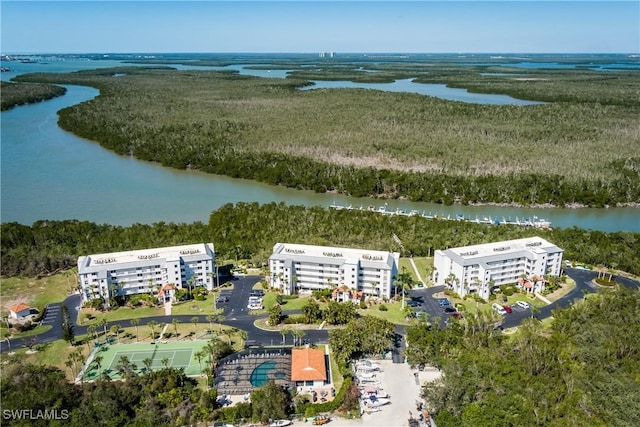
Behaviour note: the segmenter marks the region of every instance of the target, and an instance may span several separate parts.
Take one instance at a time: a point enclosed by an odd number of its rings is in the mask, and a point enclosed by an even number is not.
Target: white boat
[[[365,371],[361,372],[357,372],[356,374],[358,378],[363,379],[372,379],[376,377],[375,371]]]
[[[384,398],[389,398],[389,397],[388,393],[384,390],[383,389],[371,386],[366,386],[362,388],[361,392],[361,396],[364,398],[368,398],[372,396],[373,396],[377,399]]]
[[[364,400],[365,407],[366,406],[374,408],[380,407],[390,403],[390,399],[386,398],[380,398],[370,397]]]
[[[368,360],[363,360],[359,361],[356,361],[356,368],[362,370],[380,370],[380,366],[379,365]]]
[[[281,420],[276,420],[270,423],[269,426],[272,427],[282,427],[287,426],[292,424],[292,421],[284,419],[279,419]]]
[[[375,366],[367,366],[364,365],[360,366],[356,366],[356,371],[363,372],[370,372],[379,371],[380,369],[377,365]]]
[[[358,378],[358,380],[359,384],[372,386],[375,385],[379,385],[380,383],[381,382],[374,378],[370,379],[366,379]]]

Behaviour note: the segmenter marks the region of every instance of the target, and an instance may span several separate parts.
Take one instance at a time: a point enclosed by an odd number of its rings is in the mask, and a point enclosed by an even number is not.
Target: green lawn
[[[34,353],[29,354],[25,348],[16,350],[13,355],[3,354],[3,362],[12,363],[24,363],[41,364],[54,366],[63,371],[70,382],[74,379],[70,370],[65,364],[70,353],[79,348],[86,358],[89,353],[89,348],[85,345],[72,346],[67,342],[63,340],[57,340],[52,342],[41,344],[36,343],[34,349],[39,350]]]
[[[369,315],[387,320],[395,324],[403,324],[405,325],[409,323],[406,319],[406,314],[401,308],[401,302],[389,302],[384,304],[374,305],[366,309],[358,309],[358,313],[363,316],[365,315]],[[387,311],[382,311],[378,308],[382,305],[387,307]],[[407,297],[405,300],[405,307],[408,300]]]
[[[98,324],[103,318],[108,322],[119,320],[125,320],[135,318],[139,318],[157,316],[162,316],[165,314],[164,307],[159,306],[157,307],[141,307],[135,308],[123,307],[103,312],[92,309],[82,309],[79,316],[80,320],[78,323],[84,325]],[[91,314],[92,318],[88,320],[85,316],[85,313]]]
[[[574,280],[567,276],[565,283],[561,285],[561,288],[552,293],[545,295],[545,298],[553,302],[554,302],[561,298],[567,294],[575,288],[576,284]]]
[[[9,329],[5,328],[0,328],[0,339],[4,339],[8,336],[11,339],[26,337],[40,334],[45,332],[51,329],[53,325],[36,325],[33,329],[23,332],[11,335]]]
[[[75,269],[40,279],[12,277],[0,279],[0,296],[2,300],[3,315],[8,315],[8,308],[16,303],[23,302],[41,310],[48,304],[63,301],[69,293],[74,292],[76,288],[77,281],[75,273]]]
[[[413,260],[420,275],[427,286],[429,285],[429,278],[427,274],[429,269],[433,267],[433,257],[413,257]],[[419,280],[411,263],[410,259],[406,257],[402,257],[399,261],[399,272],[402,272],[403,267],[410,273],[413,279],[417,283],[419,283]]]
[[[305,296],[301,297],[293,298],[291,299],[283,298],[281,306],[283,311],[290,311],[301,310],[307,303],[310,297]],[[277,292],[266,292],[263,300],[263,304],[265,308],[266,313],[272,306],[276,304]],[[326,305],[325,303],[319,302],[320,305],[323,309]]]

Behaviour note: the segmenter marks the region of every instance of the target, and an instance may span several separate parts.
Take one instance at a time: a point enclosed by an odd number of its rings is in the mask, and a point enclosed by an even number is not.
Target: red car
[[[503,306],[503,307],[507,314],[512,313],[512,308],[510,306],[507,305]]]

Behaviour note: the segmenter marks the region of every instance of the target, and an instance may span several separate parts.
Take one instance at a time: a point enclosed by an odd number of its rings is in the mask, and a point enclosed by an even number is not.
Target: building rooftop
[[[19,303],[9,308],[10,311],[16,313],[26,310],[29,310],[31,307],[28,305],[24,303]]]
[[[528,252],[538,253],[561,252],[562,250],[555,245],[537,236],[528,238],[482,244],[448,249],[444,251],[448,256],[466,261],[475,259],[482,260],[504,258],[505,254],[519,255],[520,256]]]
[[[158,248],[109,253],[97,254],[79,257],[78,262],[79,273],[93,270],[92,267],[96,269],[102,269],[106,265],[120,265],[137,266],[148,265],[150,260],[169,260],[182,258],[191,261],[203,260],[211,258],[209,252],[213,252],[213,244],[198,243],[200,244],[195,244]]]
[[[393,259],[399,257],[399,253],[352,248],[342,248],[296,244],[280,243],[275,244],[271,258],[280,260],[293,257],[308,262],[320,263],[324,262],[341,265],[345,263],[359,263],[366,267],[384,268],[385,265],[390,268],[393,264]]]
[[[324,350],[311,348],[305,347],[307,348],[296,348],[292,349],[292,356],[291,377],[292,381],[313,381],[322,380],[326,381],[327,377]]]

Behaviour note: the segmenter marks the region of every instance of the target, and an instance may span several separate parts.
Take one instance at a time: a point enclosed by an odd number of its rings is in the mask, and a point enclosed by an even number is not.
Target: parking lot
[[[381,366],[382,372],[376,375],[380,382],[379,387],[384,389],[390,396],[391,403],[381,407],[379,412],[364,413],[360,419],[352,420],[331,416],[331,422],[327,425],[338,427],[403,427],[408,426],[408,419],[410,415],[417,416],[416,402],[421,400],[420,395],[420,388],[418,381],[422,382],[435,379],[440,374],[436,371],[427,371],[419,372],[415,370],[411,370],[409,365],[405,363],[394,363],[390,360],[376,360],[375,363]],[[297,421],[293,425],[309,425],[308,423]],[[418,373],[419,379],[415,378],[414,373]]]

